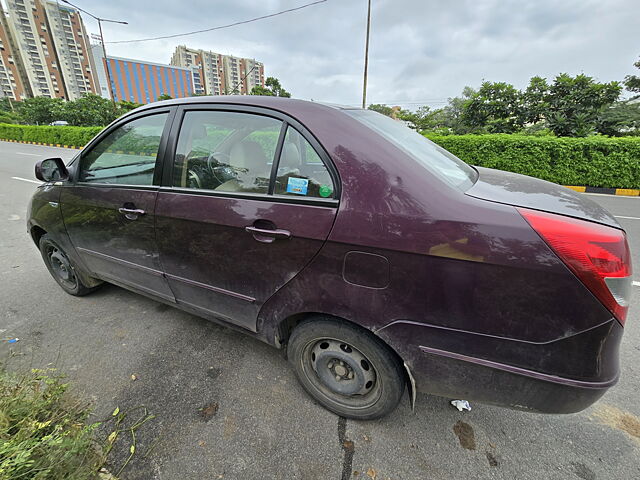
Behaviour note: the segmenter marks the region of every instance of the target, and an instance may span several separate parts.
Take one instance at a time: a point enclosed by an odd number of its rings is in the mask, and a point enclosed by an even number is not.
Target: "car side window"
[[[174,164],[172,185],[177,187],[231,192],[256,193],[268,194],[272,165],[282,124],[280,120],[265,116],[246,113],[218,111],[187,111],[184,116],[179,135]]]
[[[169,114],[162,113],[147,116],[131,121],[119,127],[110,133],[86,154],[82,156],[79,180],[83,182],[91,182],[113,184],[142,185],[152,185],[156,160],[163,131]]]
[[[334,186],[330,173],[318,154],[307,140],[294,128],[289,126],[286,133],[279,162],[274,193],[280,195],[302,196],[316,198],[334,198]]]

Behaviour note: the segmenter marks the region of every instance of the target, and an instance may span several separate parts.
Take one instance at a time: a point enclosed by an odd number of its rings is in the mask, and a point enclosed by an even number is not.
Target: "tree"
[[[548,98],[547,98],[549,87],[546,78],[535,76],[530,79],[529,86],[520,94],[519,123],[523,125],[532,124],[536,124],[544,119],[549,110]]]
[[[65,105],[63,100],[59,98],[37,97],[26,99],[20,105],[20,113],[27,124],[46,125],[57,120],[63,120],[63,114]]]
[[[640,94],[640,76],[634,75],[626,75],[624,82],[627,90]],[[640,60],[639,60],[633,64],[636,68],[640,69]]]
[[[120,116],[124,114],[141,106],[142,106],[142,104],[134,102],[122,100],[117,103],[117,110],[118,116]]]
[[[70,125],[77,126],[103,126],[108,124],[114,120],[119,116],[117,106],[115,110],[111,101],[95,94],[87,94],[74,101],[68,101],[63,107],[62,119],[67,121]]]
[[[434,130],[441,127],[440,122],[442,109],[433,110],[428,106],[421,106],[414,112],[403,110],[398,111],[398,118],[407,122],[410,127],[418,131],[430,130]]]
[[[366,108],[368,109],[382,114],[391,117],[393,112],[393,108],[383,104],[382,104],[371,104]]]
[[[640,103],[637,102],[633,103],[629,101],[621,101],[615,103],[608,108],[602,111],[597,120],[596,130],[601,134],[613,136],[628,135],[640,135]]]
[[[595,82],[593,78],[582,74],[572,77],[566,73],[557,76],[549,87],[544,97],[548,107],[545,117],[550,129],[558,136],[584,137],[595,132],[600,114],[617,100],[621,92],[622,88],[618,82],[602,83]]]
[[[522,128],[521,94],[513,85],[502,82],[489,82],[485,81],[477,91],[463,104],[463,118],[471,127],[484,128],[491,133],[513,133]]]
[[[274,77],[267,77],[265,83],[265,87],[258,85],[254,86],[251,91],[250,95],[274,96],[285,97],[291,97],[291,94],[284,89],[281,85],[279,80]]]
[[[160,101],[173,99],[173,97],[168,94],[164,93],[157,98],[157,101]]]

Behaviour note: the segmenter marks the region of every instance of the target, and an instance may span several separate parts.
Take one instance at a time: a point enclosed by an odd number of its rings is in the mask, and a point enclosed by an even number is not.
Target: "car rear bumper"
[[[396,322],[376,332],[399,353],[411,371],[418,392],[453,398],[458,398],[523,410],[545,413],[573,413],[583,410],[598,400],[618,379],[618,350],[623,328],[617,321],[612,320],[595,328],[552,342],[539,344],[495,338],[492,350],[479,350],[477,346],[487,341],[480,342],[476,335],[465,332],[442,331],[431,326],[409,322]]]
[[[596,401],[612,386],[617,382],[617,377],[603,382],[590,382],[560,377],[484,360],[422,347],[420,351],[424,354],[415,363],[415,374],[418,391],[453,398],[460,398],[518,409],[546,413],[572,413],[580,411],[588,407]]]

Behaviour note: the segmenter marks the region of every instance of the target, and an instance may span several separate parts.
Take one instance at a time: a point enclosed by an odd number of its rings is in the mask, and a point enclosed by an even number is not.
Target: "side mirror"
[[[35,174],[36,178],[44,182],[61,181],[67,180],[69,177],[69,173],[62,159],[60,158],[50,158],[48,159],[42,160],[36,163],[35,168]]]

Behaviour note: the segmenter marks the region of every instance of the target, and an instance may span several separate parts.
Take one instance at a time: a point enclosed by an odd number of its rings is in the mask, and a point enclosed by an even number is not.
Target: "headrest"
[[[288,142],[283,145],[283,148],[279,166],[280,168],[295,169],[300,167],[302,163],[300,153],[296,144]]]

